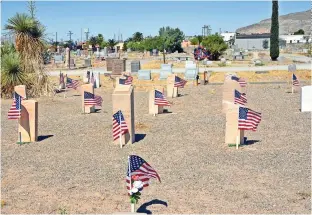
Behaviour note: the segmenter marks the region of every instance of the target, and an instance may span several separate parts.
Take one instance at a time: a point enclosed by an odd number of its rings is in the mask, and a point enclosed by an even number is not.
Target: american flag
[[[102,104],[103,100],[101,96],[97,96],[89,92],[84,91],[84,105],[93,105],[102,106]]]
[[[125,120],[123,115],[121,111],[122,110],[118,110],[113,116],[113,139],[115,140],[119,138],[119,135],[122,135],[128,132],[128,127]]]
[[[159,179],[157,180],[161,181],[159,176],[158,174],[145,160],[138,156],[134,155],[130,155],[129,157],[127,174],[126,178],[127,188],[128,191],[131,195],[131,177],[133,176],[137,176],[139,180],[143,182],[143,187],[147,187],[149,184],[149,179],[152,178]]]
[[[78,85],[79,87],[79,82],[78,81],[67,77],[67,80],[66,87],[69,88],[77,89]]]
[[[249,130],[256,131],[257,129],[257,127],[261,120],[261,113],[256,112],[250,109],[243,107],[239,107],[239,114],[238,125],[238,129],[243,130]]]
[[[239,91],[235,90],[234,97],[234,104],[239,104],[243,106],[245,106],[245,105],[247,102],[247,98],[245,93],[240,93]]]
[[[9,108],[8,115],[8,119],[19,119],[21,115],[21,104],[22,98],[19,94],[15,92],[14,95],[13,102],[10,109]]]
[[[177,76],[175,76],[175,80],[174,87],[179,87],[183,88],[187,82],[188,81],[184,80]]]
[[[133,77],[129,76],[126,76],[126,79],[119,79],[119,84],[124,85],[131,85],[133,80]]]
[[[237,81],[240,85],[242,87],[246,87],[247,83],[244,79],[239,78],[235,76],[231,76],[231,79]]]
[[[161,91],[155,90],[155,97],[154,104],[160,106],[170,106],[170,104],[163,94],[164,93],[159,92]]]
[[[292,78],[293,80],[293,86],[300,86],[300,85],[299,81],[295,75],[294,73]]]

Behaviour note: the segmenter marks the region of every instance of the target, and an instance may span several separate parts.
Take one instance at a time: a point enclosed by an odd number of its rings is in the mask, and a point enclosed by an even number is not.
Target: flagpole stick
[[[122,150],[122,138],[121,140],[122,133],[121,120],[121,112],[119,112],[119,116],[120,128],[119,138],[120,142],[120,147]]]
[[[292,77],[292,95],[294,92],[294,88],[293,85],[294,87],[293,82],[294,84],[293,76]],[[294,75],[294,74],[293,73],[293,75]]]
[[[237,135],[236,138],[236,148],[238,151],[239,143],[239,135]]]
[[[131,175],[130,160],[130,156],[128,156],[128,164],[129,178],[130,183],[128,184],[130,184],[129,191],[130,189],[129,193],[130,191],[130,197],[132,194],[131,190],[132,188],[132,180]],[[135,203],[132,203],[130,201],[131,204],[131,213],[134,213],[135,208]],[[132,206],[132,204],[134,204],[134,206]]]

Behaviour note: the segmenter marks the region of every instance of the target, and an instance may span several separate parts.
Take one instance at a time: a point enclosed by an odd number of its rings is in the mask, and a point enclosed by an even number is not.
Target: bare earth
[[[112,95],[112,89],[108,88],[95,89],[95,92],[103,97],[104,105],[98,113],[86,115],[81,114],[81,97],[77,91],[70,91],[64,100],[62,93],[53,98],[39,98],[39,133],[41,141],[25,145],[17,145],[17,121],[7,119],[6,115],[11,103],[11,100],[2,100],[2,112],[1,183],[2,199],[5,203],[2,209],[3,214],[22,213],[59,213],[64,210],[68,213],[110,213],[131,211],[125,184],[125,178],[127,166],[127,155],[136,154],[142,157],[156,169],[162,179],[162,183],[152,180],[151,185],[144,190],[138,206],[141,212],[148,210],[154,213],[276,213],[280,214],[289,213],[311,214],[311,183],[311,113],[300,113],[300,94],[287,93],[291,88],[286,85],[249,85],[247,93],[250,108],[263,113],[262,121],[257,132],[245,132],[250,144],[238,149],[227,147],[224,143],[225,117],[221,112],[222,86],[194,86],[190,85],[180,91],[183,96],[173,99],[168,99],[174,103],[169,110],[176,114],[165,114],[154,117],[148,114],[148,92],[135,90],[135,107],[136,133],[146,135],[143,139],[132,145],[127,145],[122,149],[112,143]],[[156,199],[160,200],[151,205],[146,208],[143,204]],[[52,136],[44,139],[47,134]]]

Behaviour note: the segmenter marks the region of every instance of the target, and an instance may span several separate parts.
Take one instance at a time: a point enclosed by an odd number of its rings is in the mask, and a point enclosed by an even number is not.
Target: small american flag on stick
[[[247,82],[243,79],[239,78],[236,76],[232,76],[231,79],[237,81],[241,87],[246,87],[247,86]]]
[[[127,174],[126,178],[127,188],[128,191],[131,195],[131,178],[135,176],[137,177],[137,180],[139,180],[143,182],[143,187],[147,187],[149,184],[149,180],[150,178],[154,178],[159,180],[159,182],[161,182],[160,178],[158,174],[145,160],[138,156],[134,155],[130,155],[129,157]]]
[[[243,107],[239,107],[239,114],[238,125],[238,129],[243,130],[249,130],[256,131],[257,129],[257,127],[261,120],[261,113],[256,112],[248,108]]]
[[[293,82],[293,86],[300,86],[300,82],[299,81],[295,75],[294,73],[292,77]]]
[[[113,116],[113,139],[115,140],[119,138],[120,136],[121,135],[126,134],[128,131],[128,127],[125,120],[123,115],[121,111],[122,110],[118,110]]]
[[[175,76],[175,78],[174,87],[178,87],[183,88],[187,82],[186,80],[179,78],[181,77]]]
[[[78,89],[77,88],[79,85],[79,81],[72,79],[67,77],[67,81],[66,86],[68,88]]]
[[[129,76],[126,76],[125,75],[126,79],[119,79],[119,84],[124,85],[131,85],[133,80],[133,77]]]
[[[8,115],[8,119],[19,119],[21,116],[21,104],[22,98],[19,94],[15,92],[14,95],[13,102],[10,109],[9,108]]]
[[[102,106],[102,104],[103,100],[101,96],[97,96],[89,92],[84,91],[84,105],[91,105]]]
[[[245,93],[240,93],[239,91],[235,90],[234,93],[234,104],[238,104],[244,106],[245,106],[245,105],[247,102],[247,98]]]
[[[155,90],[155,97],[154,104],[160,106],[170,106],[170,104],[163,94],[164,93],[159,92],[161,91]]]

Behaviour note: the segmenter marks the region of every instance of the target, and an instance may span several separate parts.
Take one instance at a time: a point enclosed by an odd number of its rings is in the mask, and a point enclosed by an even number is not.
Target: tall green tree
[[[212,56],[212,60],[218,60],[219,58],[222,54],[228,47],[228,46],[220,35],[216,34],[215,35],[211,35],[204,38],[203,39],[202,44],[206,49],[210,51]]]
[[[276,61],[279,56],[279,30],[278,11],[278,2],[277,0],[273,0],[272,3],[272,12],[271,23],[271,27],[270,46],[270,56],[272,61]]]
[[[144,38],[143,37],[143,33],[139,32],[135,32],[132,37],[133,41],[135,42],[139,42],[143,40]]]
[[[160,36],[163,43],[163,46],[167,51],[172,52],[179,51],[177,52],[182,52],[183,50],[181,46],[181,44],[185,37],[184,33],[178,28],[172,28],[168,26],[166,27],[164,27],[160,28],[159,32],[159,36]],[[162,50],[161,48],[160,50]]]

